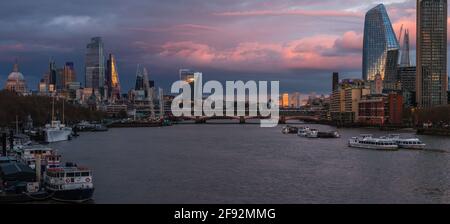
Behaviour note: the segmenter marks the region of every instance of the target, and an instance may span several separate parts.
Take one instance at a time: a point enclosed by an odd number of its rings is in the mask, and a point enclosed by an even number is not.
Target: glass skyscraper
[[[107,86],[108,98],[110,101],[114,101],[120,99],[120,85],[119,76],[118,72],[115,58],[113,54],[109,54],[109,57],[107,61],[107,65],[106,76]]]
[[[417,90],[416,95],[418,106],[422,108],[430,108],[436,106],[447,104],[447,84],[448,80],[447,69],[447,0],[417,0],[417,51],[416,55],[417,67],[417,79],[416,77]]]
[[[87,46],[85,62],[85,88],[92,88],[98,90],[104,97],[105,75],[105,63],[103,46],[103,42],[101,37],[95,37],[91,39],[91,42]]]
[[[397,65],[399,54],[399,44],[386,10],[383,4],[380,4],[370,10],[366,13],[364,31],[363,54],[363,80],[373,81],[378,73],[379,73],[384,80],[395,81],[397,74]]]

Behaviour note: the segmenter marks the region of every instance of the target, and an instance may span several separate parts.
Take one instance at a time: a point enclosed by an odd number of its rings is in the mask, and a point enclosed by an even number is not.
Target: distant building
[[[388,95],[388,102],[389,116],[388,120],[389,124],[402,124],[403,122],[403,107],[404,103],[403,100],[404,100],[402,95],[400,94],[398,94],[392,93]]]
[[[105,70],[104,47],[103,42],[101,37],[95,37],[91,39],[91,42],[86,46],[85,67],[85,88],[92,88],[98,90],[103,97],[105,89],[105,82]]]
[[[23,74],[19,72],[19,65],[17,61],[16,61],[13,67],[13,70],[9,75],[6,82],[5,87],[6,90],[17,93],[17,94],[24,95],[28,93],[26,82],[26,81]]]
[[[115,58],[112,54],[109,54],[109,57],[107,61],[106,71],[107,91],[108,95],[107,97],[109,101],[114,102],[120,99],[120,95],[121,91],[120,86],[119,76],[116,63]]]
[[[65,66],[63,68],[62,77],[63,89],[67,89],[67,85],[70,83],[76,82],[77,78],[76,77],[76,73],[73,62],[66,62]]]
[[[147,88],[151,88],[155,87],[155,84],[153,80],[150,80],[149,73],[148,75],[148,71],[146,68],[139,65],[138,66],[137,73],[135,83],[135,90],[144,90]]]
[[[374,85],[372,91],[373,94],[382,94],[383,90],[383,80],[380,74],[378,74],[380,73],[376,74],[374,82],[373,81]]]
[[[369,125],[375,125],[380,126],[388,124],[402,124],[403,118],[403,95],[393,93],[388,95],[384,94],[376,94],[366,95],[361,98],[359,102],[359,113],[358,122],[362,124]]]
[[[115,118],[119,117],[120,114],[123,113],[127,114],[128,110],[128,109],[127,105],[123,104],[109,104],[111,105],[107,105],[106,108],[107,115],[110,117],[115,117]]]
[[[398,72],[398,76],[399,76],[402,88],[402,90],[406,91],[415,92],[416,90],[416,67],[414,66],[410,66],[406,67],[399,67]]]
[[[56,87],[57,79],[57,70],[56,66],[55,61],[51,60],[49,63],[49,68],[48,72],[44,75],[47,85],[52,85],[54,89]]]
[[[189,69],[180,69],[179,72],[179,76],[180,80],[185,81],[189,83],[193,83],[194,82],[194,78],[195,72]]]
[[[80,104],[87,105],[88,105],[89,101],[89,100],[93,101],[93,96],[95,96],[96,104],[101,101],[101,95],[99,91],[95,89],[91,88],[81,88],[77,90],[76,91],[76,98]]]
[[[364,80],[352,79],[344,79],[339,85],[338,90],[334,91],[331,97],[330,102],[330,115],[332,120],[341,124],[350,124],[355,122],[358,120],[359,112],[358,103],[362,96],[370,94],[370,89],[366,87]]]
[[[301,107],[301,94],[299,92],[295,92],[290,95],[289,104],[289,106],[293,108],[297,108]]]
[[[45,80],[46,79],[41,79],[38,85],[38,91],[40,95],[47,95],[49,92],[49,87]]]
[[[64,76],[64,70],[63,68],[60,68],[56,69],[56,81],[55,79],[56,83],[55,82],[56,89],[57,91],[61,91],[64,90],[65,86],[64,79],[63,74]]]
[[[339,74],[338,72],[334,72],[332,76],[332,92],[333,92],[338,89],[339,81]]]
[[[417,0],[417,51],[416,55],[417,69],[417,86],[416,97],[419,108],[429,108],[447,104],[448,77],[447,72],[447,26],[448,22],[447,13],[447,0]]]
[[[345,92],[343,91],[337,90],[333,92],[331,96],[330,111],[332,113],[339,113],[345,111],[344,103],[343,103],[345,100]]]
[[[400,66],[398,70],[398,75],[400,79],[402,94],[403,92],[404,102],[406,106],[411,107],[416,106],[416,67],[414,66],[410,66],[404,67]]]
[[[138,65],[136,79],[135,89],[131,90],[128,95],[130,102],[133,105],[130,109],[134,111],[133,114],[136,118],[155,118],[156,116],[154,104],[155,97],[155,92],[154,87],[149,87],[154,84],[149,79],[149,75],[147,70],[145,67]]]
[[[380,74],[383,80],[390,81],[395,78],[397,71],[396,69],[398,61],[400,47],[387,12],[383,4],[380,4],[367,12],[365,18],[363,48],[363,79],[367,81],[373,81],[378,73]]]
[[[288,108],[290,106],[289,103],[289,94],[287,93],[283,93],[281,99],[281,107],[286,108]]]
[[[192,92],[191,98],[194,99],[195,93],[195,91],[199,91],[196,93],[200,96],[204,95],[203,94],[201,90],[201,87],[196,85],[200,84],[198,80],[195,80],[195,75],[203,76],[201,72],[196,72],[189,69],[180,69],[179,72],[180,80],[183,81],[187,82],[190,85],[191,89],[191,94]]]

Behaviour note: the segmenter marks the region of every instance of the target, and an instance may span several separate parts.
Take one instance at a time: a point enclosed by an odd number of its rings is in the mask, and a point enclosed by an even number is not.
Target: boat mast
[[[54,119],[54,108],[55,110],[54,106],[55,101],[54,103],[55,100],[54,99],[54,94],[52,97],[52,116],[51,120],[53,123]]]
[[[63,109],[62,114],[62,124],[66,123],[65,122],[65,106],[64,108],[65,104],[65,100],[63,98],[62,111]]]
[[[19,132],[18,121],[18,117],[16,114],[16,134],[20,133]]]

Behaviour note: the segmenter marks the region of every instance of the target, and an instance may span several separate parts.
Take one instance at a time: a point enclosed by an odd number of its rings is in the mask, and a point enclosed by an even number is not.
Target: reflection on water
[[[388,152],[347,148],[347,139],[363,133],[371,133],[377,136],[390,134],[376,129],[339,129],[342,139],[310,139],[281,134],[281,125],[277,128],[260,128],[256,121],[246,125],[230,124],[211,124],[201,125],[187,124],[161,128],[112,129],[104,133],[82,133],[81,137],[72,141],[53,144],[65,158],[94,169],[94,181],[96,188],[94,199],[96,203],[450,203],[450,178],[448,170],[450,170],[450,138],[427,136],[419,136],[433,150],[417,151],[402,150],[393,152]],[[310,125],[323,130],[331,130],[334,128],[320,125]],[[402,136],[414,136],[413,132],[402,132]]]

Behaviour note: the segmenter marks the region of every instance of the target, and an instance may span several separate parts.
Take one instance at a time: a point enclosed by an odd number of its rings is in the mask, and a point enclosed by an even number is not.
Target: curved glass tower
[[[375,79],[375,76],[379,73],[383,79],[392,80],[396,78],[396,68],[398,60],[400,47],[396,36],[386,10],[383,4],[380,4],[367,12],[365,18],[363,52],[363,79],[371,81]]]

